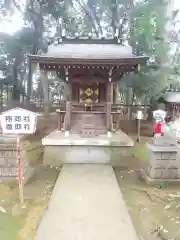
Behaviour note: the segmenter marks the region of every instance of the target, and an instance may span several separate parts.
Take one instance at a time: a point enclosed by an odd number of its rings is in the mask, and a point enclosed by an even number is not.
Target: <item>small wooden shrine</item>
[[[132,72],[136,73],[140,70],[140,66],[146,63],[149,57],[143,56],[134,56],[131,46],[124,46],[120,44],[120,40],[116,37],[109,39],[100,38],[102,39],[82,38],[70,38],[60,37],[55,40],[55,42],[49,45],[47,53],[39,55],[33,55],[29,56],[30,66],[30,79],[31,77],[31,65],[35,63],[39,66],[40,70],[47,71],[55,71],[57,75],[64,80],[66,87],[66,93],[65,103],[60,105],[58,110],[59,118],[58,130],[61,131],[68,132],[68,134],[77,134],[83,137],[93,137],[111,132],[115,132],[119,130],[118,118],[119,114],[119,107],[116,103],[116,90],[118,82],[124,75]]]
[[[171,89],[173,90],[168,90],[164,96],[165,97],[161,98],[161,101],[159,102],[163,102],[165,105],[166,110],[170,116],[174,119],[174,118],[179,117],[180,113],[180,91],[175,90]]]

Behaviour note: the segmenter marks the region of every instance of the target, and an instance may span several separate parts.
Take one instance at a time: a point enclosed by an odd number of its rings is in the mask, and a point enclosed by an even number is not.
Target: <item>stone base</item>
[[[121,131],[118,133],[114,134],[110,137],[103,135],[97,137],[91,138],[82,138],[75,134],[71,134],[67,137],[64,136],[64,133],[60,132],[53,132],[42,140],[42,144],[44,145],[44,157],[43,162],[45,166],[51,165],[54,166],[60,166],[65,163],[78,163],[109,164],[113,166],[122,166],[122,162],[125,161],[125,157],[127,156],[129,148],[134,145],[132,140],[124,133]]]
[[[6,184],[7,183],[17,182],[18,185],[18,175],[14,176],[10,176],[6,175],[2,176],[2,174],[0,178],[0,183]],[[23,183],[24,185],[34,176],[35,172],[35,168],[31,168],[29,167],[27,171],[26,170],[26,174],[25,172],[22,177],[23,179]]]
[[[180,180],[180,162],[179,149],[177,145],[175,145],[169,146],[171,145],[164,146],[160,145],[156,145],[152,143],[148,143],[147,145],[148,151],[149,152],[147,161],[146,165],[142,170],[141,172],[143,177],[147,183],[156,184],[166,182],[179,182]]]
[[[18,180],[18,164],[17,145],[17,137],[14,135],[9,135],[1,134],[0,137],[0,183],[17,182]],[[34,173],[34,168],[29,166],[28,159],[27,148],[24,143],[23,140],[23,136],[21,136],[20,139],[21,159],[22,168],[22,172],[23,184],[26,184],[29,179],[31,178]]]
[[[160,184],[165,183],[178,183],[180,182],[180,178],[178,179],[158,179],[152,178],[149,176],[148,176],[147,172],[143,169],[141,169],[141,175],[143,179],[144,179],[147,184],[152,185]]]

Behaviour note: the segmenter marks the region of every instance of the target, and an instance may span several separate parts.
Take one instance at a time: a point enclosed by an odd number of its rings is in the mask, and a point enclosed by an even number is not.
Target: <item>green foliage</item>
[[[167,21],[166,13],[167,7],[164,1],[150,0],[134,1],[136,0],[90,0],[86,1],[60,0],[33,0],[27,1],[26,6],[21,5],[19,1],[15,0],[0,0],[1,18],[8,18],[10,13],[20,12],[24,19],[25,26],[12,36],[5,34],[0,34],[0,49],[1,53],[0,62],[0,69],[6,69],[6,75],[12,75],[12,82],[16,90],[20,83],[25,82],[27,71],[26,53],[36,54],[45,50],[47,46],[47,40],[52,34],[52,29],[57,36],[60,29],[59,19],[63,19],[64,26],[69,35],[73,35],[77,30],[81,36],[87,35],[89,31],[94,32],[94,35],[101,35],[104,31],[108,36],[112,36],[118,27],[120,38],[126,33],[129,43],[138,54],[145,54],[150,56],[150,63],[148,67],[142,69],[140,74],[135,75],[129,75],[123,78],[120,84],[120,87],[132,86],[134,90],[134,94],[136,98],[149,100],[153,97],[156,97],[171,81],[168,79],[173,79],[179,74],[177,64],[174,69],[173,76],[169,76],[170,69],[166,66],[169,64],[169,47],[165,40],[166,36],[165,28]],[[128,27],[124,30],[125,23],[128,23]],[[12,74],[14,68],[15,75]]]
[[[162,5],[159,1],[153,0],[142,1],[135,5],[131,13],[131,17],[133,20],[133,28],[130,33],[130,43],[134,48],[138,54],[144,54],[150,56],[150,62],[148,68],[142,68],[141,73],[135,76],[128,76],[122,80],[123,82],[127,81],[128,85],[131,85],[134,89],[136,97],[145,100],[149,102],[151,98],[156,98],[164,89],[169,83],[168,80],[168,75],[170,70],[168,66],[169,66],[169,44],[166,43],[165,39],[167,34],[165,29],[167,22],[166,13],[167,9],[167,5]]]

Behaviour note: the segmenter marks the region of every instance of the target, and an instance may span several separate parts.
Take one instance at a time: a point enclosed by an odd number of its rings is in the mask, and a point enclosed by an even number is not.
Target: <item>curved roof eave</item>
[[[40,55],[30,55],[29,57],[32,61],[42,63],[67,63],[86,64],[90,63],[99,64],[117,64],[128,63],[132,61],[136,63],[143,63],[148,60],[148,56],[134,56],[132,52],[132,47],[128,46],[118,45],[120,44],[59,44],[57,45],[50,45],[47,52]]]

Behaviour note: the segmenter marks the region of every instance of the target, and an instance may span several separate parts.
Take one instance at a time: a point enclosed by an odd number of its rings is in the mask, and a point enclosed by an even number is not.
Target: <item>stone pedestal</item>
[[[18,181],[18,162],[16,136],[5,135],[1,134],[3,135],[0,135],[0,183],[3,182],[3,183],[10,182]],[[23,183],[25,184],[29,179],[32,175],[34,171],[34,169],[30,167],[27,160],[24,156],[27,154],[24,154],[25,149],[21,144],[21,153],[22,169],[22,173]]]
[[[154,184],[166,182],[176,182],[180,181],[180,164],[179,149],[177,145],[172,143],[164,145],[160,144],[158,145],[156,140],[155,142],[147,143],[148,152],[149,152],[147,161],[147,165],[142,169],[142,176],[147,181],[145,182]]]
[[[49,134],[49,135],[42,139],[42,144],[44,147],[44,153],[43,162],[44,166],[50,166],[59,167],[65,164],[108,164],[112,166],[124,166],[126,161],[126,157],[129,156],[129,148],[134,146],[133,141],[124,132],[120,131],[113,133],[111,137],[108,137],[107,134],[95,136],[89,137],[91,136],[82,137],[78,134],[74,134],[70,133],[70,135],[66,137],[64,136],[64,132],[54,131]]]

